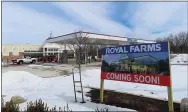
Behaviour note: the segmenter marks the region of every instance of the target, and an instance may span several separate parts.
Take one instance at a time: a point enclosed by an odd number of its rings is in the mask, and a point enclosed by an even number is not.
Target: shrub
[[[27,109],[24,110],[24,112],[58,112],[56,111],[61,112],[71,112],[73,111],[69,109],[69,106],[67,102],[67,105],[62,108],[60,106],[58,110],[56,107],[56,106],[50,109],[47,104],[48,103],[44,103],[40,98],[39,100],[34,101],[36,102],[29,101],[31,102],[27,103]],[[16,104],[11,100],[10,102],[6,102],[5,106],[4,104],[4,100],[2,103],[2,107],[1,108],[2,112],[18,112],[20,111],[19,106],[20,105]],[[96,111],[94,112],[108,112],[108,109],[107,108],[103,109],[101,107],[100,111],[98,108],[94,110]]]
[[[66,107],[64,105],[64,110],[60,109],[62,108],[60,106],[58,111],[56,108],[56,106],[50,109],[47,105],[47,103],[44,103],[40,98],[37,102],[37,99],[34,103],[32,102],[27,103],[27,109],[24,111],[29,112],[57,112],[55,111],[64,112],[72,112],[72,110],[69,110],[69,108],[68,103]]]
[[[12,100],[10,102],[6,102],[4,106],[4,102],[2,102],[2,104],[1,108],[2,112],[19,112],[19,105],[18,104],[14,104]]]

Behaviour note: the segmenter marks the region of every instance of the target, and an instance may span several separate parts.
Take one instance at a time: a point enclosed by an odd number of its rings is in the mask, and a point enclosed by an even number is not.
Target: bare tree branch
[[[172,35],[174,34],[170,34],[169,36],[163,38],[159,38],[158,37],[157,42],[162,41],[160,42],[167,41],[170,43],[171,47],[171,51],[173,51],[175,53],[188,53],[188,32],[181,32],[177,34]]]
[[[89,38],[89,34],[80,30],[76,32],[75,32],[73,36],[73,39],[68,43],[71,43],[67,46],[72,50],[73,50],[76,55],[77,58],[75,59],[78,59],[78,57],[81,58],[81,54],[84,53],[85,53],[85,55],[84,59],[87,60],[86,56],[88,49],[88,44],[90,44],[91,40]],[[71,45],[73,46],[70,46]],[[79,60],[80,62],[80,59]]]
[[[73,45],[73,47],[69,46],[72,44],[67,44],[67,45],[69,48],[70,49],[73,51],[75,50]]]

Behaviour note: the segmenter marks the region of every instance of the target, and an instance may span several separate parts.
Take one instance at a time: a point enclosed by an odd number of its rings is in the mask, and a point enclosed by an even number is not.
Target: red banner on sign
[[[170,76],[163,76],[159,75],[147,74],[148,75],[142,74],[144,75],[140,74],[125,73],[109,72],[101,72],[101,79],[104,80],[113,80],[117,81],[130,82],[140,83],[147,84],[157,85],[164,86],[171,86],[170,83]]]

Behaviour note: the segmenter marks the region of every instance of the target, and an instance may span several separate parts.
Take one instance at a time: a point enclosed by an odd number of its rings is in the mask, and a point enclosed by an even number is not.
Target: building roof
[[[123,38],[129,38],[127,37],[121,36],[117,36],[105,34],[98,33],[86,32],[82,31],[82,33],[92,34],[106,36],[114,37]],[[49,39],[56,38],[64,36],[73,35],[71,34],[80,33],[78,32],[74,32],[72,33],[71,33],[59,36],[53,37],[49,37],[47,40]]]
[[[112,35],[99,33],[87,32],[81,31],[84,33],[92,34],[105,36],[116,37],[120,38],[124,38],[135,39],[141,41],[148,41],[155,42],[152,40],[140,39],[136,38],[132,38],[124,36],[122,36]],[[59,36],[53,37],[49,37],[47,40],[49,39],[56,38],[69,35],[77,33],[80,33],[78,32],[72,32],[74,33],[70,33]]]
[[[47,43],[42,47],[47,48],[62,48],[62,45],[54,43]]]
[[[2,46],[42,46],[39,44],[2,44]]]
[[[51,37],[47,39],[46,40],[44,43],[44,44],[47,43],[59,43],[64,44],[64,43],[68,44],[72,44],[72,41],[75,41],[75,37],[85,37],[83,36],[87,37],[85,36],[86,34],[89,40],[89,42],[85,43],[82,44],[91,44],[106,45],[124,45],[128,44],[127,37],[114,36],[102,34],[99,34],[87,32],[74,32],[76,33],[72,33],[68,34],[55,37]]]
[[[136,40],[135,39],[140,42],[156,42],[153,40],[149,40],[137,38],[133,38],[122,36],[112,35],[99,33],[87,32],[81,31],[84,33],[97,35],[106,36],[114,37],[123,38],[128,38],[132,40],[132,39]],[[72,32],[74,33],[65,34],[60,36],[52,37],[48,37],[47,40],[50,39],[58,38],[59,37],[71,35],[76,33],[80,33],[78,32]]]
[[[50,37],[46,39],[46,40],[42,46],[46,43],[59,43],[64,44],[62,43],[71,44],[71,42],[75,37],[75,35],[79,35],[79,33],[83,34],[87,34],[89,39],[92,40],[87,44],[91,44],[106,45],[125,45],[129,43],[128,39],[132,39],[134,38],[130,38],[122,36],[117,36],[105,34],[98,33],[86,32],[82,31],[80,32],[76,32],[63,35],[54,37]],[[156,41],[148,40],[141,39],[137,39],[135,40],[139,43],[152,43]]]

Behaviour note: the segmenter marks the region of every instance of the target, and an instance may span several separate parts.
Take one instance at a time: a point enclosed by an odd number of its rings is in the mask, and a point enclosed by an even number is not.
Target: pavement
[[[79,72],[78,66],[76,66],[72,64],[64,64],[48,63],[44,63],[42,64],[34,64],[14,65],[10,65],[6,67],[2,67],[2,73],[4,73],[10,71],[25,71],[30,73],[34,75],[36,75],[40,77],[46,78],[60,76],[64,75],[68,75],[72,74],[72,70],[74,73]],[[101,62],[94,62],[86,65],[84,64],[81,65],[82,71],[87,70],[85,69],[89,69],[100,68],[101,66]]]

